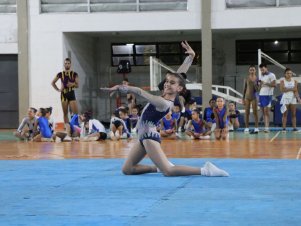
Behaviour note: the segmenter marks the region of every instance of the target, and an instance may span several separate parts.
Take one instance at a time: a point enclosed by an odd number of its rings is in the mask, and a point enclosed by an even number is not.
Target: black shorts
[[[69,101],[67,102],[71,101],[75,101],[76,99],[74,90],[68,92],[67,93],[61,92],[61,100],[62,102]]]
[[[107,138],[107,134],[103,132],[99,132],[99,136],[98,141],[103,140],[105,140]]]
[[[111,123],[116,127],[116,129],[121,126],[122,126],[124,125],[120,122],[122,121],[117,120]]]

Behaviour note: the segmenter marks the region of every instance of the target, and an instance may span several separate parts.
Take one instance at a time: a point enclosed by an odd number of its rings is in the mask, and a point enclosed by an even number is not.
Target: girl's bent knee
[[[123,166],[122,169],[122,173],[126,175],[132,175],[133,173],[133,171],[131,167]]]

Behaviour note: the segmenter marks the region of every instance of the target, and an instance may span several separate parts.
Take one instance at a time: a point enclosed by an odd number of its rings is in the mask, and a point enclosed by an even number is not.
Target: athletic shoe
[[[80,137],[73,137],[72,140],[75,141],[80,141]]]
[[[282,131],[282,133],[286,133],[286,128],[283,128]]]
[[[293,128],[293,130],[291,131],[295,132],[299,132],[297,128]]]
[[[264,131],[265,133],[269,133],[269,129],[267,128],[265,128]]]
[[[201,168],[201,171],[203,176],[216,177],[228,177],[229,175],[230,174],[225,171],[219,168],[210,162],[206,162],[203,168]]]
[[[255,128],[254,131],[254,133],[257,133],[255,134],[259,133],[259,129],[257,128]]]
[[[249,133],[249,128],[245,128],[244,131],[244,133]]]
[[[200,136],[199,139],[204,140],[206,140],[210,139],[210,135],[206,135],[204,136]]]
[[[63,140],[64,141],[72,141],[72,138],[71,137],[67,135]]]

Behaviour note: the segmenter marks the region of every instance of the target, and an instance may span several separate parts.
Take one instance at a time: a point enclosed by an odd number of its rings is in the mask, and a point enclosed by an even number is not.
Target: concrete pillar
[[[202,33],[202,87],[202,105],[203,109],[209,105],[208,103],[209,101],[212,97],[212,40],[211,19],[211,0],[201,0],[201,5]]]
[[[18,92],[19,98],[19,122],[23,118],[26,113],[29,106],[29,81],[28,48],[28,0],[17,0],[17,4],[18,38],[18,86],[19,94]]]

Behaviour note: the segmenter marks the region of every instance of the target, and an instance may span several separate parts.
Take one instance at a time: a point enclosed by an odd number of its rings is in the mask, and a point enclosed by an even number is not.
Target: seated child
[[[204,112],[203,113],[203,118],[206,122],[207,124],[211,129],[211,131],[215,131],[214,130],[216,126],[215,118],[214,115],[213,110],[216,106],[216,102],[215,99],[211,99],[209,102],[210,107],[205,108]]]
[[[28,110],[27,115],[22,121],[18,128],[16,132],[13,133],[14,135],[15,136],[21,140],[31,140],[34,136],[34,126],[37,120],[37,119],[36,115],[37,111],[35,108],[31,107]]]
[[[227,107],[226,107],[224,98],[220,97],[218,97],[216,101],[217,105],[214,109],[213,111],[215,116],[216,126],[215,131],[214,129],[215,138],[218,140],[222,139],[225,140],[228,136],[228,122],[229,124],[228,117],[228,112]]]
[[[192,138],[193,139],[210,139],[210,135],[211,133],[210,129],[207,125],[205,121],[200,118],[200,112],[198,109],[194,109],[193,111],[192,109],[192,119],[188,121],[187,127],[186,134]]]
[[[38,112],[38,118],[34,128],[35,131],[37,131],[39,126],[39,129],[40,133],[33,138],[33,141],[50,141],[50,142],[54,141],[54,138],[55,136],[51,130],[48,119],[46,118],[47,110],[44,108],[40,108]]]
[[[240,114],[240,113],[236,108],[236,106],[234,102],[230,102],[229,105],[229,131],[233,131],[235,129],[239,128],[240,124],[238,118]]]
[[[132,132],[136,132],[136,126],[139,119],[139,115],[138,114],[139,112],[138,107],[134,106],[132,109],[132,113],[133,114],[129,115],[130,123],[130,127]]]
[[[188,107],[185,111],[184,114],[184,119],[185,129],[187,126],[187,124],[190,119],[191,121],[192,111],[192,110],[196,108],[197,106],[196,101],[193,99],[192,98],[189,102]]]
[[[172,114],[173,113],[169,112],[161,119],[161,129],[160,134],[162,138],[176,139],[177,138],[176,133],[177,129],[176,124],[176,120],[172,118]]]
[[[104,140],[107,138],[107,134],[104,126],[99,120],[95,119],[91,119],[92,114],[90,113],[92,112],[85,112],[84,114],[80,115],[80,118],[83,123],[84,121],[84,128],[81,129],[86,129],[88,130],[88,134],[81,140],[85,141],[97,141]]]
[[[127,114],[127,110],[123,108],[121,108],[116,111],[111,119],[111,123],[110,128],[111,129],[110,136],[112,140],[118,140],[121,138],[125,139],[127,138],[131,138],[131,135],[129,130],[124,120],[125,119],[126,121],[128,117]]]
[[[178,131],[179,132],[181,132],[184,128],[183,129],[184,119],[183,114],[182,114],[180,105],[174,105],[172,114],[172,118],[175,120],[176,120]]]

